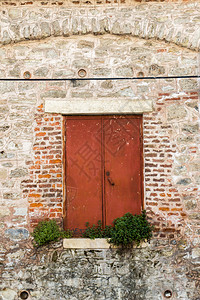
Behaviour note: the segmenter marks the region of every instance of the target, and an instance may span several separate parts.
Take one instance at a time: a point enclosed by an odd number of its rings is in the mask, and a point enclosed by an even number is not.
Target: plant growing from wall
[[[97,238],[110,238],[112,236],[112,232],[113,228],[112,226],[107,226],[104,228],[103,229],[102,222],[99,220],[97,223],[97,225],[92,225],[90,228],[89,223],[88,221],[86,224],[86,229],[83,234],[82,236],[86,238],[94,239]]]
[[[46,220],[38,223],[39,224],[35,227],[33,232],[32,235],[34,239],[33,245],[35,246],[33,247],[38,247],[44,245],[45,245],[53,241],[57,241],[61,238],[68,238],[72,237],[72,232],[68,230],[69,231],[65,231],[61,230],[55,220]]]
[[[150,241],[152,236],[153,226],[148,223],[146,216],[146,212],[145,210],[139,215],[134,215],[130,213],[127,213],[123,216],[114,220],[113,222],[113,226],[107,226],[103,230],[101,221],[98,221],[98,225],[89,226],[89,223],[86,223],[86,229],[84,233],[83,232],[83,237],[93,238],[108,238],[108,242],[112,244],[117,246],[128,247],[132,246],[135,242],[138,246],[142,242],[146,241]]]
[[[135,242],[138,246],[141,242],[147,241],[151,241],[150,240],[152,236],[153,226],[148,223],[146,216],[146,211],[141,211],[143,212],[139,215],[132,215],[131,213],[127,213],[123,216],[120,218],[115,219],[113,223],[114,225],[111,238],[110,238],[108,242],[117,246],[128,247],[134,244]]]

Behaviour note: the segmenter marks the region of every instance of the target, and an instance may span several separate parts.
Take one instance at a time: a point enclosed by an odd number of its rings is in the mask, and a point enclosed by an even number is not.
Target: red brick
[[[41,197],[41,195],[39,194],[29,194],[28,197],[37,198]]]
[[[38,178],[51,178],[51,175],[49,174],[42,174],[38,175]]]
[[[43,204],[41,203],[31,203],[30,206],[32,208],[37,208],[35,207],[39,208],[37,207],[43,207]]]
[[[169,208],[167,207],[160,207],[159,210],[164,211],[169,211]]]

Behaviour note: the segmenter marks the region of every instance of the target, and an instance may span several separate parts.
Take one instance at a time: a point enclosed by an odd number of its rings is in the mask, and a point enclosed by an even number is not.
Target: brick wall
[[[39,221],[52,218],[60,221],[62,217],[63,190],[62,181],[63,176],[62,151],[62,129],[61,116],[53,115],[48,115],[44,113],[43,105],[40,105],[37,109],[37,114],[35,114],[35,119],[34,136],[35,140],[33,146],[33,159],[26,162],[29,170],[30,178],[21,182],[22,184],[24,197],[28,199],[29,207],[29,217],[31,226],[36,225]]]

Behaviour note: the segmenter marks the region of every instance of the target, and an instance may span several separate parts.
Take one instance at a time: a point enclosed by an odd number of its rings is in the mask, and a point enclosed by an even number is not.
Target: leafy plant
[[[65,231],[61,230],[55,220],[48,220],[50,221],[45,220],[38,223],[38,224],[35,228],[32,234],[34,241],[33,245],[36,247],[37,247],[48,244],[49,243],[52,241],[56,241],[61,238],[68,238],[72,237],[72,232],[68,230],[69,231]]]
[[[115,245],[124,247],[128,247],[135,243],[138,245],[142,242],[144,241],[148,241],[151,239],[152,235],[153,226],[149,224],[146,218],[146,212],[145,210],[139,215],[133,215],[130,213],[126,213],[123,217],[115,219],[113,223],[114,223],[114,228],[112,232],[112,235],[109,241],[109,243],[111,243]]]
[[[112,232],[113,228],[112,226],[106,226],[103,230],[102,222],[99,220],[97,223],[97,225],[92,225],[90,228],[89,223],[88,221],[86,224],[86,229],[83,234],[82,236],[86,238],[94,239],[97,238],[108,238],[112,236]]]
[[[145,210],[139,215],[134,215],[130,213],[127,213],[123,216],[114,220],[113,222],[113,226],[107,226],[103,229],[101,220],[97,224],[90,227],[88,221],[86,224],[86,229],[84,233],[83,232],[83,237],[92,238],[90,239],[101,238],[108,238],[108,242],[117,246],[130,247],[134,243],[139,244],[144,241],[149,241],[152,236],[153,226],[149,224],[146,218],[146,212]]]

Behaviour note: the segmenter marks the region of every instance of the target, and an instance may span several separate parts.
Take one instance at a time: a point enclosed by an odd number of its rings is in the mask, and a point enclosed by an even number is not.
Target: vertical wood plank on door
[[[67,195],[66,208],[67,228],[75,231],[75,234],[80,235],[80,230],[85,229],[85,224],[88,220],[91,225],[96,224],[98,220],[102,220],[102,181],[101,158],[101,118],[79,117],[68,117],[66,123],[66,168],[67,172],[66,181],[66,191]]]
[[[106,208],[105,212],[106,216],[106,225],[110,225],[115,218],[119,217],[128,212],[135,214],[139,214],[141,212],[142,184],[141,163],[142,155],[141,151],[140,132],[141,118],[125,116],[126,117],[105,117],[103,122],[105,150],[105,190]]]

